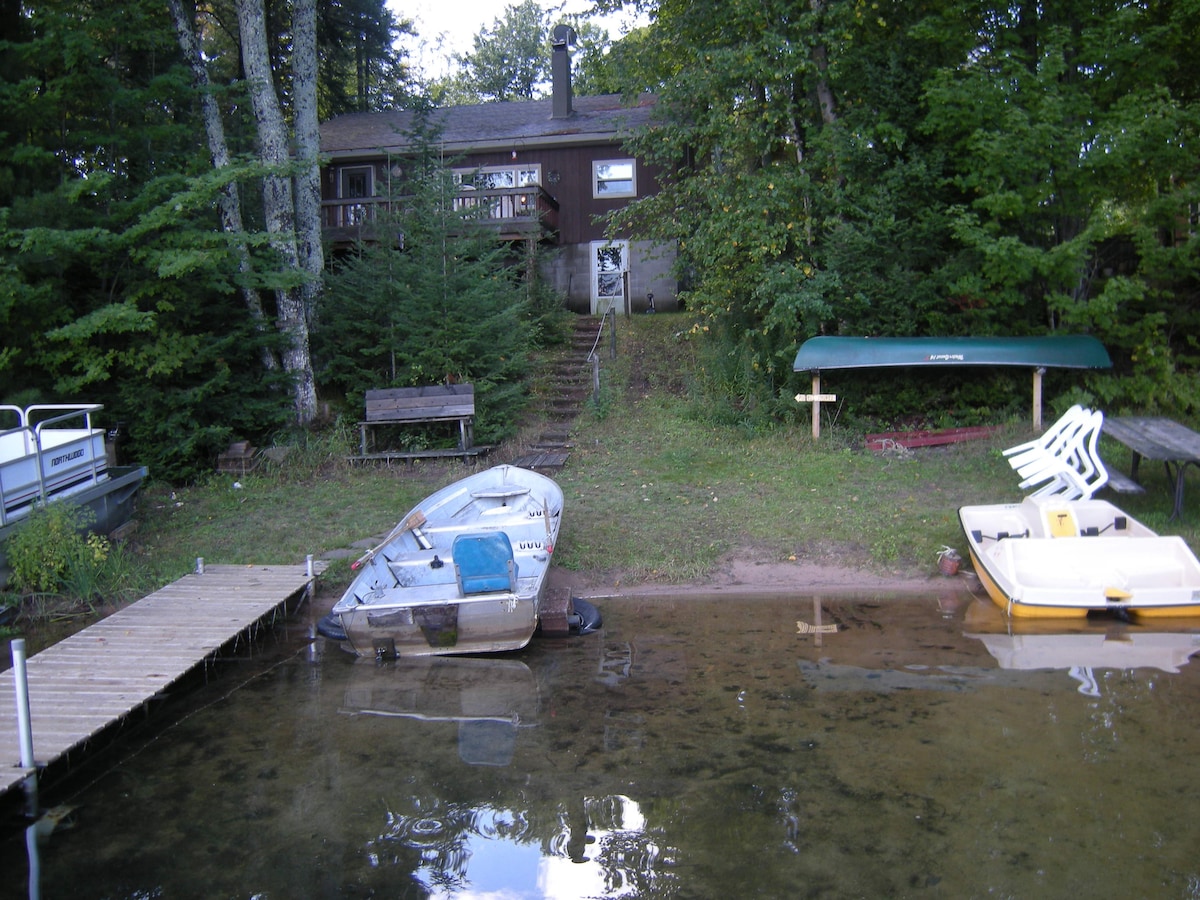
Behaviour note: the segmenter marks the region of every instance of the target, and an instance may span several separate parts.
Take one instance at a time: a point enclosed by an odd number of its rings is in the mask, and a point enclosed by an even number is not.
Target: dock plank
[[[34,755],[39,768],[67,755],[163,694],[175,682],[287,607],[287,603],[308,589],[325,565],[318,563],[310,574],[306,566],[207,566],[202,574],[190,574],[25,660]],[[21,768],[18,726],[15,716],[0,717],[0,794],[23,783],[29,772]],[[15,677],[11,669],[0,674],[0,694],[15,698]]]

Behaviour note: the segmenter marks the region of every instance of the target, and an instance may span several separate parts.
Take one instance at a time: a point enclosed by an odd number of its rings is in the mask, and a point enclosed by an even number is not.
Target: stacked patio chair
[[[1099,457],[1098,442],[1103,422],[1103,413],[1075,405],[1037,439],[1005,450],[1004,454],[1022,479],[1020,486],[1024,491],[1034,487],[1030,497],[1053,497],[1067,500],[1088,499],[1108,481],[1108,473]]]

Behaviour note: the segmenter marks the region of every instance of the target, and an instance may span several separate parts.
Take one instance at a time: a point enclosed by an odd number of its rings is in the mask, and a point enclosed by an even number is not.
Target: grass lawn
[[[1018,478],[1000,454],[1003,448],[1030,438],[1028,423],[1015,424],[990,439],[895,454],[863,450],[862,434],[823,425],[821,440],[814,442],[807,422],[758,433],[716,424],[685,390],[696,362],[684,315],[657,315],[618,319],[618,357],[603,360],[601,400],[576,419],[570,460],[556,476],[567,502],[556,558],[558,566],[627,585],[650,582],[673,583],[703,579],[729,554],[753,552],[757,558],[843,564],[883,574],[913,576],[932,573],[941,546],[966,550],[955,511],[960,505],[1019,501]],[[170,580],[190,570],[198,556],[211,563],[297,563],[386,531],[424,495],[468,471],[460,462],[359,469],[344,462],[352,443],[348,433],[341,444],[326,438],[284,465],[240,479],[217,475],[203,485],[184,489],[148,484],[138,506],[137,559],[155,579]],[[1188,483],[1188,506],[1181,521],[1168,522],[1172,492],[1160,468],[1143,466],[1144,496],[1115,498],[1118,505],[1160,532],[1181,534],[1196,547],[1200,484]],[[1110,465],[1128,471],[1127,450],[1107,441],[1101,449]],[[518,443],[495,450],[487,464],[507,461],[519,452]],[[326,582],[348,581],[348,563],[332,568]],[[1052,397],[1047,397],[1046,420],[1053,421]]]

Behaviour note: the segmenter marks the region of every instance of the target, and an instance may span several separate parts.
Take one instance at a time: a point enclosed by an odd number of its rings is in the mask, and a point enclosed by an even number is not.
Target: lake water
[[[499,657],[383,663],[357,660],[311,633],[307,609],[247,657],[222,662],[151,730],[73,776],[69,792],[46,792],[45,803],[75,807],[37,847],[33,890],[26,837],[14,827],[3,844],[3,896],[124,900],[156,898],[557,898],[1200,897],[1200,792],[1195,775],[1200,749],[1200,648],[1198,629],[1099,622],[1065,633],[1012,634],[993,606],[949,590],[942,597],[666,597],[601,601],[605,629],[587,637],[537,641],[524,652]]]

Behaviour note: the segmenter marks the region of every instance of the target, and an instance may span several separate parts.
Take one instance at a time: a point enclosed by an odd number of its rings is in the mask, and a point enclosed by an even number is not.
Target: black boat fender
[[[329,639],[342,641],[347,639],[347,635],[341,623],[340,616],[336,616],[331,612],[318,620],[316,627],[317,633]]]

